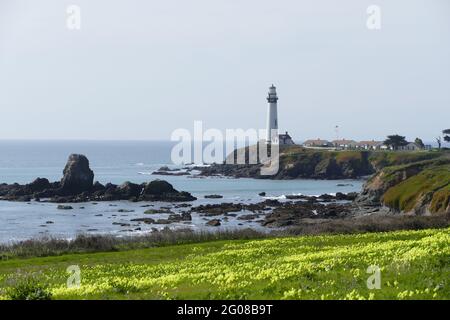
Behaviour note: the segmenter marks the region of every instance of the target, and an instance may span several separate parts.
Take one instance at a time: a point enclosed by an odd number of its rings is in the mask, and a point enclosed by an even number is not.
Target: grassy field
[[[2,299],[43,292],[53,299],[278,299],[450,299],[449,283],[450,275],[450,228],[415,231],[400,231],[381,233],[273,238],[256,240],[228,240],[105,253],[69,254],[60,256],[4,260],[0,262],[0,281],[2,288],[0,295]],[[67,288],[67,266],[78,265],[81,271],[81,287]],[[380,267],[381,288],[369,290],[366,284],[370,275],[366,271],[371,264]]]

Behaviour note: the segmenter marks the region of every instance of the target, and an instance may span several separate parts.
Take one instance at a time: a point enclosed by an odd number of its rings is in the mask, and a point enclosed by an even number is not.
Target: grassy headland
[[[280,165],[278,173],[272,176],[260,176],[260,165],[242,164],[244,165],[219,164],[203,169],[202,175],[218,175],[271,179],[299,179],[303,178],[322,179],[337,179],[356,178],[371,175],[358,202],[378,206],[386,206],[395,211],[399,211],[418,214],[429,214],[450,212],[450,151],[446,150],[422,151],[374,151],[344,150],[340,151],[330,150],[310,149],[299,146],[283,146],[280,150]],[[249,152],[257,152],[257,146],[246,148],[247,159]],[[228,158],[237,156],[235,154],[230,154]]]

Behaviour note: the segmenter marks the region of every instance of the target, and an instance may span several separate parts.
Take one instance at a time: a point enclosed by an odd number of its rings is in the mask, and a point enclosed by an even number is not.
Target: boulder
[[[205,195],[204,198],[209,199],[216,199],[223,198],[223,196],[221,195],[216,194],[212,194],[210,195]]]
[[[171,184],[166,181],[162,180],[154,180],[144,185],[142,193],[139,198],[139,200],[148,201],[167,201],[171,202],[182,201],[192,201],[197,199],[187,192],[180,192],[173,188]]]
[[[92,191],[94,192],[103,191],[105,190],[105,186],[100,183],[99,181],[95,181],[94,185],[93,183]]]
[[[220,220],[218,219],[211,219],[213,220],[209,220],[206,224],[206,225],[211,226],[220,226],[221,224]]]
[[[59,205],[58,204],[57,209],[62,210],[72,210],[73,208],[72,206],[68,205]]]
[[[177,192],[173,187],[171,184],[166,181],[157,179],[150,182],[146,184],[143,191],[144,195],[161,195],[169,193],[175,193]]]
[[[137,197],[140,195],[142,188],[140,185],[132,183],[128,181],[118,187],[116,191],[119,193],[121,198],[128,198]]]
[[[37,178],[31,183],[26,186],[31,193],[40,192],[41,192],[47,189],[50,189],[52,186],[48,179],[44,178]]]
[[[76,154],[71,154],[69,158],[63,172],[63,177],[61,181],[61,189],[64,194],[68,194],[73,195],[80,194],[87,191],[91,191],[93,184],[94,175],[93,171],[89,168],[89,161],[84,155]]]

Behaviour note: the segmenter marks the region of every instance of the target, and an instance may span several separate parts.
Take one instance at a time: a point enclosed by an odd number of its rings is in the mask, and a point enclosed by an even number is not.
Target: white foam
[[[154,172],[138,172],[138,174],[145,175],[150,175]]]

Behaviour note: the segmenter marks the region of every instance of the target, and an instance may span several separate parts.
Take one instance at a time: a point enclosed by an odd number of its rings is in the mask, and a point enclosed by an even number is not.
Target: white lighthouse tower
[[[267,120],[267,124],[266,129],[267,127],[266,143],[278,143],[278,122],[277,107],[277,103],[278,99],[276,91],[276,87],[272,84],[272,85],[269,89],[269,91],[267,99],[268,103]]]

